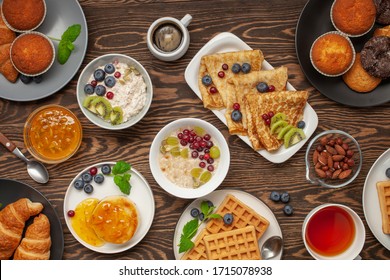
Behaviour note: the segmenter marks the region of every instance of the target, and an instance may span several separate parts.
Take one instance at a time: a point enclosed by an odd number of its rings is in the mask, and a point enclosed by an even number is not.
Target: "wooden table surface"
[[[361,256],[365,259],[390,259],[390,251],[380,244],[370,231],[364,216],[362,204],[362,194],[365,178],[375,160],[390,147],[390,116],[389,103],[371,108],[353,108],[338,104],[320,94],[306,79],[297,60],[294,42],[296,23],[307,0],[234,1],[193,1],[189,0],[137,1],[81,0],[81,4],[88,24],[89,42],[86,56],[80,69],[70,83],[53,95],[39,101],[22,103],[0,99],[0,130],[11,139],[27,154],[23,141],[23,126],[27,117],[34,109],[47,104],[60,104],[68,107],[80,118],[83,128],[83,142],[77,154],[65,163],[47,166],[52,179],[45,185],[37,184],[28,177],[24,164],[1,146],[0,151],[0,178],[8,178],[25,182],[43,193],[52,203],[61,219],[65,243],[63,259],[174,259],[172,241],[176,223],[183,210],[191,200],[175,198],[161,189],[152,177],[148,162],[149,148],[157,132],[167,123],[183,117],[201,118],[216,126],[225,136],[231,151],[231,161],[229,173],[219,189],[239,188],[263,200],[273,211],[278,220],[283,233],[285,247],[282,259],[312,259],[304,246],[301,235],[302,222],[309,211],[320,204],[332,202],[345,204],[355,210],[362,219],[366,228],[366,241]],[[210,111],[204,108],[202,103],[185,82],[184,70],[193,57],[205,43],[221,32],[233,32],[253,48],[262,50],[268,62],[275,66],[288,66],[289,82],[297,89],[310,91],[309,102],[318,115],[319,125],[314,135],[328,129],[342,129],[355,137],[361,146],[364,159],[362,170],[354,182],[341,189],[328,189],[310,184],[306,181],[304,160],[306,145],[285,163],[273,164],[255,152],[236,136],[229,135],[226,126]],[[63,199],[68,186],[76,174],[86,167],[102,161],[114,161],[127,160],[146,177],[154,193],[156,208],[154,220],[150,230],[143,240],[135,247],[122,253],[109,255],[97,253],[86,248],[76,241],[65,224],[63,213]],[[81,112],[76,101],[76,84],[81,71],[92,59],[107,53],[122,53],[131,56],[141,62],[150,74],[154,88],[153,102],[146,116],[136,126],[120,131],[108,131],[95,126]],[[162,16],[183,17],[187,12],[194,17],[189,27],[191,42],[188,52],[178,61],[169,63],[160,61],[153,57],[146,47],[146,31],[153,21]],[[295,212],[290,218],[283,214],[281,203],[273,203],[268,199],[272,190],[289,191]]]

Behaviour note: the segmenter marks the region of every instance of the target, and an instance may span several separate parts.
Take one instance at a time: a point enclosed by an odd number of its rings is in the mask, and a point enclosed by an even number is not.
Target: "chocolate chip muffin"
[[[378,36],[372,38],[366,42],[361,52],[361,62],[364,69],[371,75],[378,78],[385,79],[390,78],[390,37],[382,36]]]
[[[386,25],[390,24],[390,0],[374,0],[376,8],[376,21],[381,24]]]

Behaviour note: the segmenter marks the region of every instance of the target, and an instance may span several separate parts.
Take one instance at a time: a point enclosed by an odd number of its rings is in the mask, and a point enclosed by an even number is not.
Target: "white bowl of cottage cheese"
[[[143,66],[136,60],[128,56],[120,54],[108,54],[96,58],[87,65],[80,75],[77,86],[77,98],[80,108],[83,113],[92,123],[105,129],[116,130],[127,128],[135,124],[143,118],[147,112],[151,104],[153,95],[153,89],[151,80],[149,75]]]
[[[165,191],[177,197],[191,199],[204,196],[215,190],[223,181],[228,173],[230,162],[230,153],[226,140],[220,131],[208,122],[199,119],[191,118],[184,118],[172,122],[161,129],[154,139],[150,149],[149,160],[150,167],[155,180]]]

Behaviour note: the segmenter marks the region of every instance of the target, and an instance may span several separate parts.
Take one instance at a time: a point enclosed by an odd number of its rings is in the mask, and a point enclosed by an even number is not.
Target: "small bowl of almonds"
[[[360,147],[357,141],[352,136],[345,132],[338,130],[329,130],[321,133],[312,139],[307,148],[305,160],[306,160],[306,177],[308,181],[314,184],[319,184],[325,187],[334,188],[339,188],[347,185],[353,181],[358,175],[361,169],[362,163],[362,155]]]

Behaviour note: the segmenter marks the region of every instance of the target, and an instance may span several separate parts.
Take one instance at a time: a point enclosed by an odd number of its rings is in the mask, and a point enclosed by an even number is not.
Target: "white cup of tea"
[[[306,217],[303,223],[302,232],[302,237],[306,248],[313,258],[320,260],[345,260],[358,259],[365,242],[365,229],[362,221],[355,211],[345,205],[337,204],[323,204],[313,209]]]
[[[171,17],[163,17],[158,19],[152,23],[148,30],[147,37],[147,44],[148,48],[153,55],[157,58],[164,61],[172,61],[176,60],[180,58],[185,54],[188,49],[190,41],[190,35],[187,27],[190,23],[192,19],[192,15],[186,14],[181,20]]]

